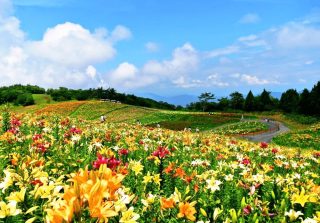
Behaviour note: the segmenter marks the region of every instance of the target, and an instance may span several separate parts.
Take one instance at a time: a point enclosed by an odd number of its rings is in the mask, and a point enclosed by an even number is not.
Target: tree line
[[[147,98],[140,97],[130,94],[119,93],[113,88],[104,89],[102,88],[79,89],[69,89],[64,87],[60,87],[57,89],[45,89],[35,85],[22,85],[18,84],[13,86],[0,87],[0,104],[8,103],[12,103],[16,105],[21,105],[25,106],[34,104],[35,102],[32,94],[46,94],[51,96],[52,100],[60,102],[62,101],[75,100],[107,99],[112,100],[119,101],[122,103],[133,105],[154,108],[165,109],[172,110],[177,108],[173,105],[162,101],[157,101]]]
[[[32,94],[49,94],[54,101],[105,99],[119,101],[122,103],[139,106],[154,108],[173,110],[205,111],[207,112],[219,110],[220,111],[233,111],[237,110],[250,112],[255,111],[283,111],[288,113],[292,113],[316,116],[320,116],[320,81],[310,90],[304,89],[301,93],[294,89],[289,89],[282,93],[280,100],[271,96],[271,92],[264,89],[259,95],[254,96],[251,89],[245,97],[240,92],[236,91],[230,94],[229,97],[223,97],[215,101],[215,97],[213,93],[208,92],[202,93],[199,97],[199,101],[188,104],[185,108],[173,105],[166,102],[136,96],[132,94],[119,93],[113,88],[103,89],[102,87],[98,88],[82,89],[69,89],[64,87],[60,87],[56,89],[45,89],[35,85],[21,85],[19,84],[10,86],[0,87],[0,104],[8,103],[12,103],[25,106],[35,104]]]
[[[295,89],[289,89],[282,93],[280,100],[271,96],[271,92],[264,89],[258,96],[254,96],[251,90],[248,93],[245,98],[240,92],[236,91],[230,94],[229,97],[223,97],[214,102],[215,98],[213,93],[207,92],[203,93],[198,97],[200,101],[191,103],[186,106],[187,110],[200,111],[212,111],[219,110],[224,111],[237,110],[250,112],[255,111],[278,111],[280,110],[289,113],[301,114],[305,115],[320,116],[320,80],[311,90],[305,89],[300,93]]]

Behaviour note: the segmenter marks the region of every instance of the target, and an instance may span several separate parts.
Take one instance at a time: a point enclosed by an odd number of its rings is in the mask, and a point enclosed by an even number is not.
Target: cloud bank
[[[306,82],[313,83],[319,80],[320,59],[320,19],[314,15],[265,30],[261,32],[238,37],[232,44],[215,49],[199,50],[190,42],[184,43],[172,50],[171,54],[164,58],[154,58],[159,48],[159,44],[151,41],[144,45],[147,54],[150,59],[137,65],[129,58],[106,70],[101,69],[101,65],[107,64],[117,56],[118,51],[116,47],[117,43],[131,38],[132,34],[129,28],[119,25],[110,30],[102,27],[94,30],[90,30],[80,24],[66,22],[47,28],[40,40],[29,39],[26,34],[20,27],[20,20],[14,16],[12,4],[9,0],[0,0],[0,85],[8,85],[17,83],[28,84],[35,84],[47,87],[56,87],[63,86],[75,88],[84,88],[101,86],[106,87],[110,86],[122,91],[134,91],[146,88],[156,91],[181,90],[185,92],[214,91],[221,89],[225,91],[269,88],[286,89],[292,86],[305,86]],[[252,13],[244,16],[239,22],[246,24],[259,22],[259,15]]]
[[[95,64],[106,62],[114,58],[117,52],[114,46],[117,42],[127,39],[131,37],[131,33],[129,29],[123,26],[116,26],[108,36],[108,31],[104,29],[98,29],[93,32],[78,24],[67,22],[48,28],[40,41],[35,41],[28,39],[20,27],[20,21],[12,15],[8,14],[12,8],[11,2],[7,0],[0,0],[1,9],[0,14],[0,85],[8,85],[16,83],[29,84],[38,84],[45,87],[51,87],[64,86],[76,88],[77,87],[91,87],[97,85]]]

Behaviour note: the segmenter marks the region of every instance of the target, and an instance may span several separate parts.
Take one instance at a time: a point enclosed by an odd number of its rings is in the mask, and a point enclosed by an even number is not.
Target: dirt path
[[[270,131],[264,133],[251,135],[249,136],[241,136],[251,141],[258,142],[269,142],[273,139],[272,138],[280,134],[290,131],[290,129],[283,124],[284,123],[274,121],[268,122],[261,120],[260,121],[268,125],[268,128]]]

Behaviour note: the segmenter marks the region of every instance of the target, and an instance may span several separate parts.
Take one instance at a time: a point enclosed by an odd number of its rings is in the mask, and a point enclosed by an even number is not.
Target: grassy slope
[[[34,94],[32,95],[36,105],[49,104],[53,102],[53,101],[50,95],[42,94]]]
[[[37,104],[32,106],[22,107],[14,107],[13,111],[20,113],[32,113],[48,115],[54,114],[94,121],[99,121],[99,117],[106,114],[107,122],[120,122],[135,123],[139,120],[144,125],[148,125],[150,126],[158,124],[165,128],[176,130],[182,130],[186,127],[189,127],[193,129],[198,128],[201,130],[208,130],[224,124],[238,122],[241,118],[239,115],[219,113],[212,115],[196,112],[191,112],[171,111],[147,108],[123,104],[119,104],[110,102],[90,101],[72,101],[48,104],[44,104],[45,102],[44,95],[37,95]]]

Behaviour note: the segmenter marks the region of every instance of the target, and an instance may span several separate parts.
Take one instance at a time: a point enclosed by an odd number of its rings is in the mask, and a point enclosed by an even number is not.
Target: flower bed
[[[10,129],[0,135],[0,167],[3,171],[0,175],[0,222],[7,222],[131,222],[290,222],[315,222],[320,220],[320,187],[319,183],[320,167],[320,153],[311,151],[300,155],[295,149],[274,147],[265,143],[256,144],[245,141],[238,141],[229,137],[207,133],[176,132],[159,128],[145,128],[139,125],[117,124],[96,124],[86,121],[77,121],[67,117],[35,116],[20,115],[11,117]]]
[[[229,125],[219,128],[215,129],[213,132],[218,134],[229,135],[244,135],[250,133],[260,132],[268,130],[268,126],[264,123],[257,121],[243,121],[245,122],[240,122],[235,124]]]

